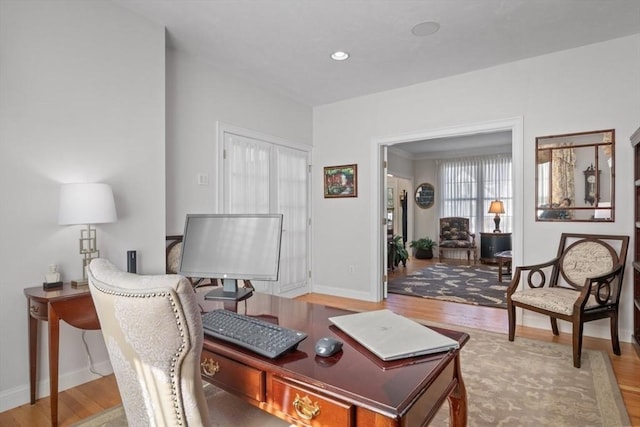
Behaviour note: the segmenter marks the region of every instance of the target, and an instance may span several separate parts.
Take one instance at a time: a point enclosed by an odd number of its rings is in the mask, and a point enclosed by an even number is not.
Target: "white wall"
[[[167,56],[167,234],[182,234],[186,213],[217,212],[218,186],[218,149],[215,123],[220,122],[250,130],[298,144],[312,146],[312,109],[282,96],[276,95],[215,71],[214,66],[204,62],[187,53],[168,48]],[[197,185],[197,176],[200,172],[209,176],[209,186]]]
[[[165,198],[164,129],[164,30],[108,2],[50,1],[1,1],[0,7],[0,184],[2,199],[0,222],[3,228],[0,240],[0,317],[0,412],[28,401],[27,303],[22,288],[41,285],[48,265],[58,263],[65,281],[81,276],[81,257],[78,251],[79,226],[57,226],[58,193],[61,182],[105,182],[112,185],[118,214],[118,222],[98,226],[98,245],[102,255],[126,269],[126,250],[138,250],[139,272],[152,273],[164,271]],[[79,329],[61,324],[60,390],[98,377],[90,373]],[[43,332],[40,340],[39,395],[49,395],[46,323],[42,323]],[[109,369],[101,333],[92,330],[86,334],[97,369]]]
[[[636,70],[640,69],[640,34],[606,42],[507,64],[483,70],[318,107],[314,111],[314,181],[321,181],[323,165],[358,163],[359,181],[358,199],[324,199],[318,185],[313,195],[313,291],[373,300],[377,281],[376,256],[370,249],[378,243],[372,232],[378,207],[372,197],[376,194],[372,161],[376,158],[376,142],[394,136],[518,117],[524,117],[524,170],[515,170],[523,176],[524,184],[523,246],[522,260],[527,264],[547,260],[555,252],[560,233],[564,231],[630,235],[633,228],[633,211],[624,205],[625,197],[632,194],[632,156],[628,138],[637,127],[640,116],[640,87]],[[534,156],[536,136],[594,130],[616,128],[616,182],[617,208],[614,223],[535,223],[534,218]],[[631,333],[631,264],[628,260],[621,310],[621,339],[628,341]],[[586,334],[609,336],[606,321],[587,326]],[[528,312],[526,322],[548,327],[548,321]]]

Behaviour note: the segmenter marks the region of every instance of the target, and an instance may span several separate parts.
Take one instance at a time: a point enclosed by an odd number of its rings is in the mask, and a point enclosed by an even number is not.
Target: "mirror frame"
[[[535,168],[535,220],[543,222],[615,222],[615,128],[603,130],[536,137]],[[570,166],[566,168],[573,168],[573,194],[567,194],[556,197],[562,200],[553,200],[554,184],[553,174],[563,167],[559,164],[554,166],[554,159],[560,159]],[[541,165],[549,164],[545,172]],[[572,148],[570,152],[560,152],[568,148]],[[601,201],[603,194],[605,199],[609,197],[609,201]],[[568,156],[569,160],[562,160],[563,156]],[[571,205],[565,205],[568,198]],[[562,176],[567,176],[565,172]]]
[[[414,199],[416,203],[420,208],[425,209],[431,208],[434,204],[435,198],[435,189],[433,185],[429,183],[421,183],[416,189],[414,195]]]

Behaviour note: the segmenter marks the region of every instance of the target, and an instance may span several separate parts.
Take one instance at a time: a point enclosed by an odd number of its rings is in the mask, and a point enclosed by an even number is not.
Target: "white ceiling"
[[[390,146],[389,151],[403,157],[409,158],[414,160],[427,159],[440,159],[457,157],[503,153],[511,153],[512,149],[512,135],[511,131],[495,131],[497,132],[479,133],[462,136],[447,137],[405,142]]]
[[[166,27],[172,47],[200,55],[218,70],[312,106],[319,105],[489,67],[496,65],[629,35],[640,32],[640,0],[111,0]],[[416,37],[411,32],[412,26],[425,21],[437,21],[441,29],[432,36]],[[339,62],[330,60],[329,55],[336,50],[345,50],[351,54],[350,60]]]

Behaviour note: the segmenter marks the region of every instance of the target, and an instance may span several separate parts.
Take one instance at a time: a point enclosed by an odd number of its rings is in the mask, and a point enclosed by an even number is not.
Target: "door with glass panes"
[[[309,152],[299,149],[277,144],[264,139],[224,132],[223,170],[223,213],[283,213],[283,221],[279,277],[278,282],[258,281],[252,282],[257,291],[275,295],[297,296],[308,292],[309,271],[308,264],[308,238],[309,234],[308,189]]]

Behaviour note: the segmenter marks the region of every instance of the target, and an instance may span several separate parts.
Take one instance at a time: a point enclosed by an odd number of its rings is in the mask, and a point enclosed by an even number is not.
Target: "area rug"
[[[208,404],[212,427],[289,427],[289,424],[247,403],[241,399],[210,384],[206,384],[204,389]],[[71,425],[71,427],[127,427],[128,425],[122,405],[118,405]]]
[[[468,427],[521,426],[531,427],[552,426],[556,427],[571,426],[630,426],[630,421],[607,354],[599,351],[584,349],[582,355],[582,366],[579,370],[573,367],[571,346],[543,342],[517,337],[514,342],[509,342],[506,335],[452,326],[434,325],[465,331],[472,337],[461,351],[462,376],[466,386],[468,401]],[[284,426],[288,425],[229,394],[211,386],[207,394],[212,415],[216,418],[213,425],[224,427],[251,427]],[[120,406],[78,423],[76,427],[118,427],[127,425]],[[448,426],[448,405],[446,401],[430,425]]]
[[[388,292],[393,293],[440,300],[493,307],[506,308],[506,290],[509,282],[498,282],[498,267],[486,265],[451,265],[438,263],[407,275],[389,280],[388,285]]]

